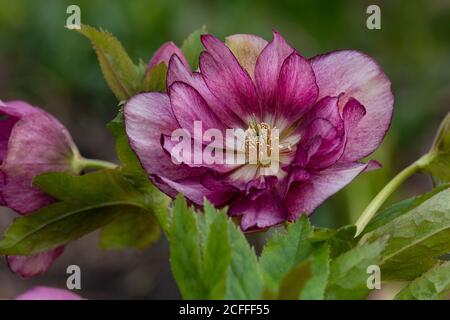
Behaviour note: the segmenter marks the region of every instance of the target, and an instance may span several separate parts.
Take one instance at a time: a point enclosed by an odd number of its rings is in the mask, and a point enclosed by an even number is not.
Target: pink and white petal
[[[261,101],[263,117],[274,113],[276,107],[275,102],[276,95],[278,88],[278,81],[281,68],[286,58],[292,54],[294,50],[284,39],[278,32],[273,32],[273,39],[263,50],[257,60],[255,68],[255,82],[257,91]]]
[[[345,161],[356,161],[369,155],[379,146],[391,123],[394,99],[391,89],[391,82],[375,61],[365,54],[356,51],[342,50],[314,57],[310,60],[315,73],[317,85],[319,86],[319,99],[326,96],[336,96],[345,93],[339,100],[340,109],[341,111],[350,97],[357,99],[366,109],[367,113],[349,135],[345,155]]]
[[[11,271],[18,274],[24,278],[30,278],[47,272],[53,263],[64,251],[64,247],[62,246],[47,252],[45,252],[30,256],[8,256],[6,257],[8,265]]]
[[[180,48],[179,48],[172,42],[166,42],[156,51],[150,60],[147,67],[147,70],[151,69],[154,66],[163,62],[167,64],[169,64],[169,60],[173,55],[177,55],[182,62],[187,68],[189,65],[183,53]]]
[[[193,138],[186,141],[177,140],[167,136],[162,136],[161,140],[163,148],[170,155],[171,159],[175,159],[177,163],[184,164],[189,167],[194,168],[207,168],[219,173],[226,173],[234,169],[240,165],[234,164],[226,164],[225,161],[226,151],[224,150],[220,140],[217,145],[209,145],[207,142],[202,145],[200,141],[195,141]],[[190,147],[190,153],[183,149],[186,145]],[[209,161],[206,161],[206,156],[210,156]],[[178,147],[180,143],[183,144],[183,148]],[[214,157],[210,155],[214,151]],[[201,158],[197,159],[198,155],[201,155]],[[198,151],[198,154],[194,153]]]
[[[275,190],[268,190],[257,198],[253,200],[245,196],[241,196],[235,201],[234,201],[229,210],[229,214],[232,216],[242,216],[241,223],[241,229],[244,231],[257,230],[262,229],[283,223],[287,218],[287,212],[278,194]]]
[[[166,94],[151,92],[137,95],[128,101],[124,109],[126,130],[130,145],[137,155],[143,167],[149,175],[161,175],[174,180],[188,177],[197,174],[196,170],[182,165],[178,165],[172,162],[169,154],[163,148],[161,144],[161,136],[166,135],[170,136],[179,126],[172,111],[170,104],[169,98]]]
[[[15,300],[83,300],[80,296],[68,290],[46,287],[37,286],[39,287],[35,287],[16,297]]]
[[[237,59],[240,64],[248,73],[254,81],[254,72],[256,64],[257,59],[262,51],[268,43],[266,40],[257,36],[248,34],[237,34],[226,37],[225,43],[230,49]]]
[[[181,61],[177,56],[173,56],[170,61],[167,76],[167,87],[169,88],[175,82],[183,82],[193,87],[203,97],[210,108],[215,114],[220,115],[223,123],[227,125],[228,128],[240,128],[244,126],[244,124],[240,118],[236,114],[233,110],[229,108],[215,96],[211,92],[207,86],[201,74],[196,72],[192,73]]]
[[[183,82],[176,82],[170,86],[169,92],[170,100],[173,112],[181,127],[189,131],[191,137],[196,139],[194,135],[194,123],[201,124],[201,136],[199,140],[203,137],[204,130],[213,129],[219,129],[224,135],[226,128],[215,113],[211,110],[206,102],[200,94],[191,86]]]
[[[292,183],[283,201],[289,213],[289,220],[292,221],[297,219],[303,212],[309,215],[321,204],[328,198],[344,187],[367,168],[369,164],[357,163],[348,163],[346,164],[337,164],[322,171],[314,172],[310,172],[310,177],[308,181],[301,181]]]
[[[73,172],[72,161],[74,155],[78,152],[75,145],[65,127],[54,118],[48,114],[43,112],[35,112],[24,117],[16,123],[13,129],[9,140],[7,153],[1,168],[5,178],[5,183],[2,192],[3,199],[9,207],[22,214],[25,214],[36,210],[52,202],[52,199],[42,192],[34,188],[32,184],[34,178],[41,173],[50,172]]]
[[[218,39],[210,35],[203,35],[201,39],[203,44],[207,51],[202,53],[200,57],[200,70],[206,84],[212,93],[223,103],[229,108],[235,110],[235,112],[246,124],[250,121],[252,117],[260,117],[260,112],[259,103],[254,84],[248,73],[243,69],[236,58],[227,46]]]
[[[285,128],[289,128],[294,123],[298,120],[312,108],[318,96],[318,88],[316,84],[314,73],[308,60],[299,55],[296,51],[286,58],[281,67],[278,82],[278,90],[275,97],[276,103],[276,107],[275,111],[276,117],[276,125],[281,131]]]

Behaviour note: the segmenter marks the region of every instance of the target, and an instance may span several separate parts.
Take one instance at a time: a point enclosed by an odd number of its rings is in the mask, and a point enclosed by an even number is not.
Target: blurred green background
[[[83,154],[88,157],[115,160],[113,141],[104,125],[117,113],[117,102],[103,80],[95,55],[88,41],[76,33],[63,28],[67,20],[66,7],[72,3],[81,7],[81,22],[110,31],[120,39],[134,61],[147,60],[163,42],[171,40],[179,44],[193,30],[206,25],[209,32],[221,37],[235,33],[253,33],[270,40],[272,28],[276,29],[305,56],[310,57],[320,53],[345,48],[357,49],[365,52],[377,60],[392,81],[395,98],[395,108],[392,126],[381,147],[372,157],[382,162],[384,169],[363,175],[321,207],[313,217],[313,224],[331,227],[353,222],[375,194],[394,174],[417,158],[429,148],[439,122],[450,109],[450,0],[346,1],[290,0],[286,1],[206,0],[183,1],[167,0],[138,0],[130,1],[108,0],[83,1],[49,0],[0,0],[0,99],[6,101],[16,99],[25,100],[52,113],[68,127]],[[179,298],[168,265],[168,249],[164,239],[154,248],[143,251],[103,252],[97,248],[95,233],[72,244],[47,275],[25,281],[10,273],[4,263],[0,263],[0,298],[9,298],[35,284],[65,287],[66,267],[71,264],[81,265],[82,273],[82,289],[80,294],[87,298]],[[414,176],[389,201],[394,201],[423,192],[433,186],[427,176]],[[381,7],[381,30],[367,30],[366,25],[366,9],[372,3]],[[1,209],[0,214],[0,231],[4,230],[14,216],[12,212]],[[261,244],[263,236],[252,236],[252,240],[257,246]]]

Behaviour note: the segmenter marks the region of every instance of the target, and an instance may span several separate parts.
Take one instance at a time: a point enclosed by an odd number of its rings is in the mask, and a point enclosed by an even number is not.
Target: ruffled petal
[[[154,175],[163,176],[171,180],[175,180],[198,175],[203,171],[199,172],[194,168],[190,168],[184,165],[179,165],[172,162],[170,155],[163,149],[161,139],[163,135],[171,136],[172,132],[180,127],[172,111],[169,98],[166,94],[151,92],[137,95],[128,101],[124,109],[126,130],[130,145],[137,155],[143,167],[152,178]],[[165,192],[173,194],[175,191],[165,189]]]
[[[368,164],[356,163],[349,163],[345,164],[337,164],[321,171],[314,172],[310,172],[310,178],[306,181],[302,180],[291,184],[289,189],[283,201],[289,213],[288,219],[292,221],[296,219],[303,213],[310,214],[324,201],[329,197],[334,194],[348,184],[358,175],[364,171],[368,166]]]
[[[229,210],[229,214],[232,216],[242,216],[241,223],[241,229],[244,231],[261,229],[273,226],[281,223],[285,221],[287,217],[287,212],[278,194],[275,190],[269,190],[252,200],[252,199],[245,196],[241,196],[233,202]]]
[[[173,112],[181,127],[182,128],[188,130],[192,138],[197,139],[194,135],[194,122],[197,122],[198,131],[201,135],[198,140],[202,139],[204,131],[211,129],[219,129],[224,135],[226,128],[215,113],[211,110],[206,102],[200,94],[191,86],[183,82],[176,82],[170,86],[169,93],[170,101]]]
[[[299,130],[301,137],[295,160],[292,165],[299,165],[305,167],[317,169],[323,169],[337,162],[341,157],[344,151],[346,138],[345,127],[344,122],[340,114],[338,106],[338,97],[325,97],[317,102],[313,108],[302,120],[302,124]]]
[[[59,247],[55,249],[50,251],[30,256],[10,256],[6,257],[8,265],[11,271],[18,274],[24,278],[30,278],[41,274],[47,272],[53,263],[64,251],[64,247]]]
[[[200,57],[200,67],[201,73],[208,87],[215,96],[230,109],[235,110],[235,112],[245,123],[249,123],[253,117],[260,117],[260,109],[255,87],[248,73],[244,70],[228,47],[218,39],[210,35],[202,35],[202,42],[207,51],[202,53]]]
[[[326,96],[335,96],[344,93],[339,102],[341,111],[350,97],[357,99],[365,108],[367,113],[347,137],[347,147],[342,160],[349,161],[355,161],[363,158],[372,153],[380,144],[391,123],[394,99],[392,94],[390,81],[375,61],[366,55],[356,51],[344,50],[314,57],[310,60],[315,73],[317,85],[319,86],[319,99]]]
[[[275,100],[278,88],[278,81],[281,68],[286,58],[290,56],[295,51],[284,39],[278,32],[273,32],[273,39],[263,50],[257,60],[255,70],[255,82],[258,95],[261,101],[262,114],[266,117],[274,113],[276,106]]]
[[[221,186],[217,185],[212,189],[207,188],[203,182],[202,177],[198,177],[192,178],[182,179],[175,181],[168,180],[162,177],[162,181],[172,188],[183,194],[187,199],[200,206],[202,206],[205,198],[215,206],[221,206],[226,205],[231,198],[235,195],[235,191],[231,188],[227,186],[223,185]]]
[[[279,129],[288,128],[310,110],[317,98],[318,94],[318,88],[316,84],[314,73],[308,60],[294,52],[283,62],[278,80],[278,91],[275,98],[277,106],[275,110],[275,124]]]
[[[167,76],[167,86],[169,89],[171,85],[176,82],[183,82],[193,87],[199,93],[216,115],[220,115],[222,122],[229,128],[240,128],[245,126],[244,122],[237,115],[233,110],[229,108],[215,96],[211,92],[207,86],[203,78],[200,74],[195,72],[193,73],[187,68],[177,56],[172,56],[169,65]]]

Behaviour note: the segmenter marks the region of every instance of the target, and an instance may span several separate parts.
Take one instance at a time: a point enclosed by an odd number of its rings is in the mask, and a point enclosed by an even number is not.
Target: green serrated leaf
[[[35,185],[52,196],[62,201],[41,209],[32,214],[16,219],[0,242],[0,253],[5,254],[28,255],[48,250],[60,245],[65,244],[109,223],[115,219],[118,214],[131,210],[140,204],[140,197],[121,175],[118,170],[103,170],[80,176],[73,176],[67,173],[50,173],[38,176],[35,180]]]
[[[423,195],[404,200],[393,205],[383,210],[376,215],[364,229],[363,234],[367,233],[376,229],[386,224],[396,218],[404,214],[420,205],[422,203],[443,190],[450,187],[450,184],[444,184],[437,187],[430,192]]]
[[[184,299],[257,299],[261,297],[261,278],[255,254],[243,235],[228,217],[225,210],[218,210],[205,200],[205,211],[204,215],[187,207],[183,197],[179,196],[176,201],[170,230],[171,262],[173,273]]]
[[[225,299],[230,300],[250,300],[261,299],[262,289],[262,278],[257,259],[254,249],[250,246],[243,233],[230,221],[228,225],[229,235],[232,251],[232,258],[227,280],[227,289]]]
[[[146,74],[143,81],[142,87],[142,91],[147,92],[166,92],[167,65],[163,62],[159,64],[152,67]]]
[[[330,252],[328,244],[324,243],[322,244],[314,244],[311,257],[312,264],[311,265],[312,276],[306,283],[301,293],[300,299],[304,300],[321,300],[325,297],[325,292],[328,281],[330,270]]]
[[[86,25],[82,25],[81,28],[76,30],[88,38],[92,43],[97,55],[102,72],[106,81],[118,100],[127,100],[139,91],[141,80],[137,69],[121,44],[113,35],[108,32],[96,29]]]
[[[199,57],[200,53],[204,50],[200,39],[201,35],[208,33],[204,25],[201,29],[195,31],[189,35],[187,39],[183,43],[181,48],[192,70],[197,70],[198,66]]]
[[[312,275],[311,267],[311,261],[307,260],[300,263],[289,271],[283,278],[281,282],[279,290],[277,300],[298,300],[301,292],[307,283],[310,279]]]
[[[312,248],[311,242],[308,237],[312,229],[308,219],[305,214],[295,222],[290,224],[287,228],[286,232],[277,232],[270,238],[264,248],[260,258],[260,265],[266,289],[268,294],[277,292],[283,278],[290,270],[304,260],[310,255]]]
[[[137,207],[132,207],[130,211],[123,212],[109,224],[103,228],[100,237],[100,247],[103,249],[121,249],[130,248],[143,249],[153,244],[159,239],[160,233],[160,228],[153,214],[147,211]]]
[[[109,203],[104,203],[100,206],[78,206],[74,203],[64,202],[60,202],[44,208],[31,215],[16,219],[6,232],[3,239],[0,242],[0,255],[31,255],[50,250],[54,248],[68,243],[109,223],[122,213],[134,208],[125,204],[121,206],[119,202]]]
[[[326,291],[326,299],[340,300],[341,299],[364,299],[368,296],[369,292],[367,285],[367,281],[368,277],[367,268],[372,265],[378,265],[387,243],[387,237],[377,240],[373,242],[358,246],[342,254],[335,259],[331,261],[330,268],[330,273],[328,285]]]
[[[359,242],[361,244],[368,243],[389,234],[390,239],[382,258],[380,262],[383,280],[412,280],[433,266],[438,261],[437,258],[442,255],[450,252],[450,188],[445,189],[436,194],[413,209],[382,226],[364,235]]]
[[[209,296],[208,289],[203,281],[203,265],[200,244],[200,239],[199,230],[194,216],[187,206],[183,196],[179,195],[175,201],[173,216],[169,231],[170,249],[170,259],[172,272],[182,296],[185,299],[204,299]]]
[[[439,263],[419,277],[414,280],[398,293],[395,298],[397,300],[448,300],[450,296],[450,262],[443,263]]]
[[[356,230],[356,226],[352,225],[348,225],[340,228],[336,231],[335,235],[328,240],[328,243],[330,247],[330,258],[334,258],[343,253],[344,252],[349,250],[355,246],[357,242],[355,238]]]
[[[231,247],[229,238],[227,217],[219,212],[216,213],[213,220],[210,224],[205,248],[203,256],[204,262],[203,269],[204,277],[204,281],[209,287],[207,299],[224,299],[226,291],[227,278],[227,274],[231,260]]]

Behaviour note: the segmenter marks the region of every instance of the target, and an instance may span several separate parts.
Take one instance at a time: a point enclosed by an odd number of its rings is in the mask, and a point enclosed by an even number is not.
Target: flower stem
[[[418,160],[403,170],[394,177],[377,195],[369,204],[363,212],[356,223],[357,230],[356,235],[357,236],[361,233],[383,204],[394,191],[409,177],[420,170],[424,156]]]
[[[76,165],[79,169],[80,172],[84,169],[113,169],[117,167],[117,165],[113,163],[106,161],[102,160],[92,159],[80,158],[79,160],[78,158]]]

